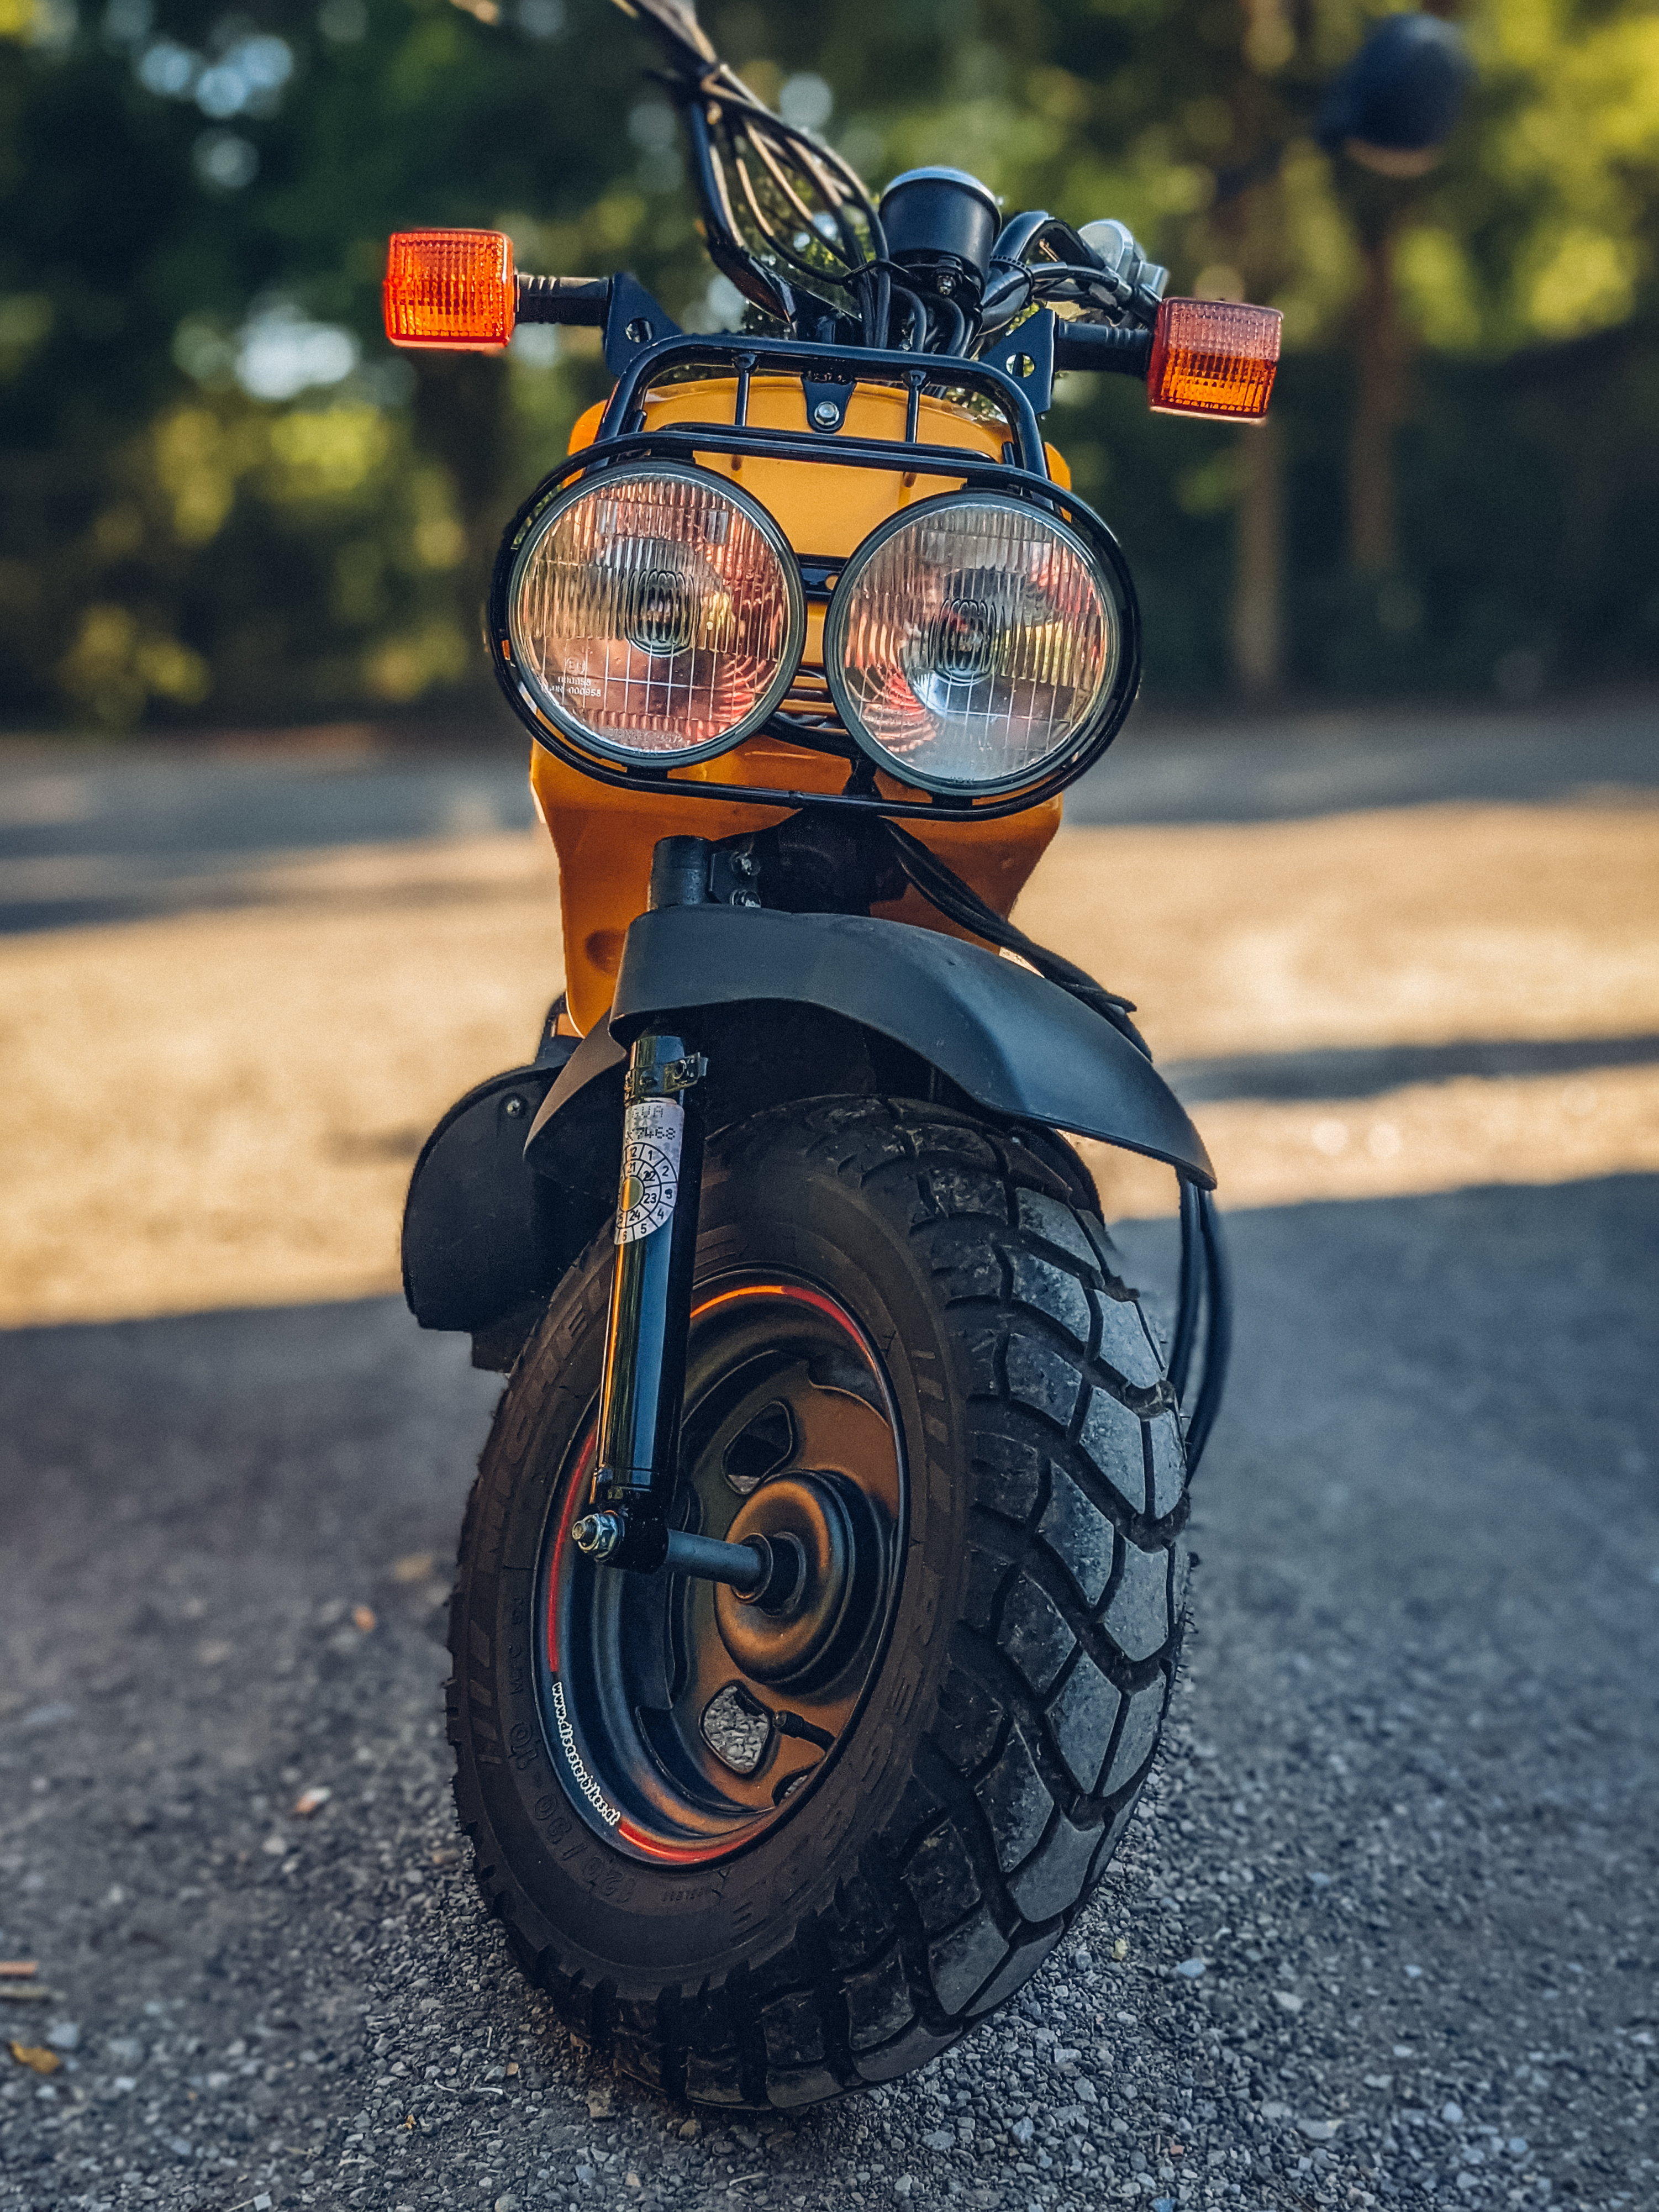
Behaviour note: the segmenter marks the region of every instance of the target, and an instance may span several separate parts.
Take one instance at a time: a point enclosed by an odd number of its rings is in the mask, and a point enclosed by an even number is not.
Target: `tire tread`
[[[628,2000],[565,1969],[545,1931],[517,1923],[520,1893],[505,1869],[492,1865],[464,1689],[471,1654],[465,1592],[471,1565],[502,1540],[485,1479],[493,1461],[529,1431],[530,1352],[504,1397],[466,1510],[450,1640],[457,1667],[446,1699],[460,1818],[477,1847],[477,1878],[530,1978],[548,1990],[570,2031],[653,2089],[720,2107],[793,2106],[902,2073],[944,2049],[1028,1979],[1088,1899],[1148,1773],[1181,1650],[1182,1590],[1173,1569],[1187,1508],[1174,1401],[1136,1297],[1118,1278],[1103,1225],[1077,1207],[1078,1188],[1016,1139],[936,1105],[853,1097],[779,1108],[721,1135],[723,1172],[739,1176],[758,1156],[793,1152],[795,1173],[829,1172],[900,1223],[936,1289],[965,1360],[973,1431],[968,1564],[940,1687],[899,1803],[821,1906],[759,1967],[737,1969],[720,1984]],[[1088,1696],[1110,1723],[1086,1787],[1061,1741],[1068,1699]],[[573,1338],[593,1319],[561,1311],[557,1298],[541,1334]],[[1164,1570],[1165,1634],[1146,1647],[1158,1561]],[[1144,1616],[1142,1634],[1113,1635],[1128,1615]]]

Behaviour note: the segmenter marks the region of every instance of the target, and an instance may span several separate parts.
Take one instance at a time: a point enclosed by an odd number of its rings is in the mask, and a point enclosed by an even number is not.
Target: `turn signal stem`
[[[1056,319],[1054,331],[1054,365],[1057,371],[1080,370],[1127,374],[1145,379],[1150,365],[1153,341],[1150,331],[1132,326]]]
[[[517,319],[519,322],[604,328],[612,300],[613,279],[583,279],[520,274],[517,277]]]

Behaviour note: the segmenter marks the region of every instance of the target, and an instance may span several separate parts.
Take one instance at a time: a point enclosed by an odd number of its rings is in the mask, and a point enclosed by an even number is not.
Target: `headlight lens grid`
[[[1035,781],[1085,738],[1111,698],[1123,645],[1123,617],[1113,580],[1077,533],[1030,502],[993,492],[952,493],[908,509],[872,534],[842,572],[825,628],[826,673],[842,717],[871,756],[903,781],[939,793],[1000,793]]]
[[[823,635],[824,672],[841,720],[867,757],[903,784],[961,802],[1019,791],[1068,766],[1122,718],[1137,665],[1133,598],[1108,538],[1104,555],[1083,532],[1040,501],[971,487],[917,503],[878,526],[843,564],[830,602]],[[643,459],[592,471],[564,485],[528,522],[503,579],[513,679],[537,717],[588,752],[639,771],[701,761],[726,751],[760,728],[789,694],[806,639],[805,597],[796,558],[773,517],[747,494],[696,465]]]
[[[726,750],[762,725],[789,688],[805,636],[805,598],[796,562],[772,517],[744,494],[696,468],[653,465],[600,471],[568,488],[551,502],[519,550],[508,592],[508,629],[521,673],[534,703],[576,742],[628,763],[696,761]]]

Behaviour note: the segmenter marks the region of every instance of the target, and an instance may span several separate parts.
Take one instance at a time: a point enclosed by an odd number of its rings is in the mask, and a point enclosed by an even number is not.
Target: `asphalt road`
[[[1120,2201],[1197,2206],[1659,2206],[1653,2082],[1659,2027],[1659,1177],[1254,1211],[1233,1223],[1241,1315],[1235,1386],[1197,1497],[1198,1627],[1162,1782],[1096,1904],[1023,2001],[913,2080],[787,2124],[718,2130],[587,2066],[522,1984],[477,1902],[450,1813],[438,1715],[444,1563],[496,1384],[386,1301],[15,1333],[0,1340],[0,1960],[38,1960],[47,1999],[0,1994],[0,2035],[62,2062],[47,2075],[0,2056],[0,2206],[9,2212],[137,2205],[465,2207],[930,2204],[1061,2212]],[[1167,1280],[1167,1232],[1152,1224],[1126,1237],[1131,1273]],[[1558,750],[1538,796],[1607,776]],[[1380,742],[1348,765],[1303,754],[1314,775],[1375,775]]]
[[[245,899],[246,868],[272,856],[386,841],[444,838],[531,825],[523,735],[505,729],[463,751],[246,743],[226,748],[148,745],[141,752],[94,744],[0,747],[0,933],[115,921]],[[1255,726],[1182,725],[1136,719],[1066,798],[1066,821],[1079,824],[1259,821],[1462,799],[1525,802],[1659,788],[1659,732],[1651,702],[1571,715],[1550,713],[1320,716]]]

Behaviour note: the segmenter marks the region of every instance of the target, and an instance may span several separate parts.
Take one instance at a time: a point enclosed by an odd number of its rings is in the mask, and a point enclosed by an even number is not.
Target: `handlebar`
[[[1036,412],[1048,406],[1054,369],[1125,374],[1146,382],[1155,410],[1258,422],[1266,416],[1279,358],[1281,317],[1278,311],[1232,301],[1162,298],[1164,271],[1138,262],[1132,305],[1158,301],[1151,327],[1060,318],[1051,305],[1010,325],[976,360],[962,350],[933,353],[834,342],[834,319],[818,339],[775,339],[731,332],[710,341],[684,335],[630,274],[593,279],[523,275],[514,270],[510,239],[497,233],[421,232],[394,235],[383,293],[387,332],[395,343],[499,351],[518,323],[600,327],[607,365],[619,382],[605,418],[605,434],[617,435],[633,409],[641,369],[686,364],[714,349],[738,371],[745,394],[749,373],[761,364],[823,383],[838,428],[846,391],[867,374],[899,378],[910,390],[905,440],[915,442],[919,393],[929,385],[975,385],[1008,416],[1023,469],[1047,474]],[[959,311],[954,347],[964,348],[968,325]]]
[[[1124,374],[1146,379],[1151,360],[1152,337],[1146,329],[1055,319],[1054,362],[1054,368]],[[517,319],[520,323],[604,328],[607,325],[617,279],[582,279],[520,274],[517,275]]]
[[[611,278],[580,279],[519,273],[517,276],[517,319],[518,322],[603,328],[606,320],[611,300],[613,282]]]

